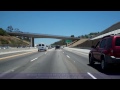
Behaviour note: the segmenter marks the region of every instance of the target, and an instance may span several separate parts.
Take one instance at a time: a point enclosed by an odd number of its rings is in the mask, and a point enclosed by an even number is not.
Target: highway
[[[119,67],[115,68],[109,72],[105,73],[102,72],[100,68],[100,64],[95,64],[95,66],[93,67],[89,66],[88,58],[88,54],[86,53],[80,52],[66,48],[54,50],[56,49],[52,48],[45,52],[38,52],[37,49],[34,49],[30,51],[19,52],[15,53],[11,53],[0,55],[0,79],[120,79],[120,69]]]

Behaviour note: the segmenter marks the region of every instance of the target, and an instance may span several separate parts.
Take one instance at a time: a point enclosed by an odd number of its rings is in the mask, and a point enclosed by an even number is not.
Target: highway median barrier
[[[32,51],[36,50],[37,52],[37,48],[17,48],[15,49],[10,49],[0,50],[0,55],[12,53],[24,52],[28,51]]]
[[[91,49],[85,49],[73,48],[67,48],[69,47],[65,48],[73,51],[75,51],[80,52],[85,54],[89,54],[90,50]]]

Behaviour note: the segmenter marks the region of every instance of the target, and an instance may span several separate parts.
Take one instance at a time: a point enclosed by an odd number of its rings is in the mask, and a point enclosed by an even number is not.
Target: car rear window
[[[56,48],[60,48],[60,46],[56,46]]]
[[[116,46],[120,46],[120,38],[116,38],[115,45]]]

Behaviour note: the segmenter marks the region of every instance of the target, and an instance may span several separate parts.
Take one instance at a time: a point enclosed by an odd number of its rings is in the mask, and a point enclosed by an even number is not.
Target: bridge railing
[[[24,32],[21,33],[17,32],[8,32],[8,34],[15,35],[21,35],[22,37],[22,35],[26,36],[30,36],[35,37],[36,36],[37,37],[41,36],[42,37],[46,37],[44,38],[49,37],[47,38],[51,37],[49,38],[54,37],[60,38],[60,37],[73,39],[80,39],[77,37],[65,36],[58,35],[54,35],[44,34],[34,33],[30,33],[26,32],[28,33]]]

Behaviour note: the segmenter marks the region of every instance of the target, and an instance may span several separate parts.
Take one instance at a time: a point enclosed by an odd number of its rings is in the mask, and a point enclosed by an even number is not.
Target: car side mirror
[[[91,48],[95,48],[95,46],[91,46]]]

